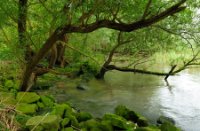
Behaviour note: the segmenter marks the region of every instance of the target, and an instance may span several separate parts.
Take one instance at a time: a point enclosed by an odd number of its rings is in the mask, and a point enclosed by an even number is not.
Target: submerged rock
[[[82,91],[87,90],[88,90],[88,86],[86,84],[82,83],[81,83],[79,84],[78,84],[76,88],[79,90],[84,90]]]
[[[172,118],[164,116],[160,116],[157,121],[157,124],[162,124],[166,122],[172,123],[174,125],[175,124],[175,120]]]
[[[148,125],[148,120],[144,117],[139,117],[138,121],[137,122],[138,126],[141,127],[147,127]]]
[[[160,126],[161,131],[181,131],[179,128],[175,127],[172,123],[166,122],[164,123]]]
[[[17,95],[16,99],[18,99],[16,100],[22,103],[32,103],[37,102],[40,98],[41,97],[34,92],[18,92]]]

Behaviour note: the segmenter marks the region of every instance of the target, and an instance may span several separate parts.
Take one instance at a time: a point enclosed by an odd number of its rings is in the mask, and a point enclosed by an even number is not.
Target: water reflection
[[[186,131],[198,131],[200,124],[200,94],[199,96],[200,88],[200,74],[196,71],[192,72],[186,71],[177,76],[169,77],[168,86],[162,77],[129,73],[124,73],[116,71],[108,72],[105,77],[105,81],[91,80],[88,84],[88,90],[84,91],[80,91],[75,88],[77,84],[77,80],[74,81],[70,80],[65,81],[61,91],[59,93],[60,88],[55,87],[51,89],[51,94],[53,93],[57,99],[61,102],[67,101],[71,101],[75,106],[81,110],[90,112],[94,115],[98,117],[102,115],[107,112],[112,112],[117,105],[121,104],[125,105],[129,108],[138,112],[147,117],[153,123],[155,123],[156,119],[161,115],[172,117],[181,128]],[[57,93],[54,93],[56,89]]]

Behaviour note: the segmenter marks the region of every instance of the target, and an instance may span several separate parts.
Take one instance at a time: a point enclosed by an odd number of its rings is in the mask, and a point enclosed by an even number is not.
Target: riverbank
[[[99,118],[94,118],[90,113],[81,111],[73,107],[72,107],[70,103],[64,103],[60,104],[56,103],[54,99],[50,96],[44,95],[39,95],[34,92],[14,92],[10,89],[12,91],[5,91],[5,88],[1,87],[0,98],[0,130],[8,130],[17,131],[17,130],[24,131],[29,131],[27,130],[36,131],[60,131],[58,130],[65,131],[116,131],[120,130],[135,131],[176,131],[180,130],[172,124],[168,122],[161,123],[159,126],[154,125],[150,125],[147,119],[143,116],[129,109],[124,106],[120,105],[115,108],[115,113],[111,114],[112,113],[106,113],[103,117]]]

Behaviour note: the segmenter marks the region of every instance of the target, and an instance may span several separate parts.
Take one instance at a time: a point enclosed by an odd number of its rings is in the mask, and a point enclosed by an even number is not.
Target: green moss
[[[162,131],[181,131],[179,128],[175,127],[172,123],[166,122],[162,124],[160,128],[161,130]]]
[[[120,105],[116,107],[115,110],[115,114],[116,114],[123,117],[124,118],[128,120],[130,120],[134,122],[138,122],[137,121],[139,117],[138,114],[133,111],[129,110],[129,109],[122,105]]]
[[[148,120],[144,117],[139,117],[138,121],[137,122],[138,126],[143,127],[149,126],[148,125]]]
[[[107,120],[111,122],[112,126],[115,127],[122,129],[127,129],[136,127],[135,126],[135,124],[134,123],[130,124],[131,123],[127,122],[127,120],[120,116],[113,114],[105,114],[103,118],[103,120]]]
[[[24,114],[32,114],[36,113],[36,112],[38,108],[36,104],[31,104],[21,103],[16,106],[16,110],[19,111]]]
[[[11,80],[6,80],[4,84],[5,88],[6,88],[10,89],[14,87],[14,82]]]
[[[92,115],[89,113],[85,112],[82,112],[78,113],[77,119],[79,122],[86,121],[90,119],[92,119]]]
[[[54,107],[52,112],[50,113],[53,114],[57,115],[63,118],[67,117],[67,116],[71,115],[72,109],[69,105],[65,104],[56,104]]]
[[[54,103],[54,100],[51,98],[47,96],[41,96],[41,100],[44,105],[49,107],[53,107]]]
[[[20,92],[18,93],[17,94],[17,98],[16,96],[17,101],[24,103],[32,103],[37,102],[40,98],[41,97],[34,92]]]
[[[64,118],[61,122],[61,127],[64,127],[68,125],[70,121],[70,119],[68,118]]]
[[[55,115],[48,115],[44,116],[36,116],[31,118],[26,122],[26,126],[28,126],[30,130],[34,128],[34,127],[38,125],[42,127],[43,127],[44,130],[52,131],[56,131],[59,130],[59,124],[61,119],[57,116]]]

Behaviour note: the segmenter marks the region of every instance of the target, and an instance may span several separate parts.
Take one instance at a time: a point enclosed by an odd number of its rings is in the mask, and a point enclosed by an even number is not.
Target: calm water
[[[163,77],[154,76],[129,73],[124,73],[116,71],[112,71],[107,73],[104,81],[91,80],[90,82],[85,84],[89,87],[86,91],[77,90],[75,87],[81,80],[74,80],[74,83],[70,80],[66,80],[63,82],[58,82],[56,87],[50,88],[50,93],[55,95],[58,101],[63,102],[67,101],[71,101],[75,107],[81,110],[90,112],[94,115],[98,117],[102,115],[107,112],[112,112],[117,105],[121,104],[125,105],[129,108],[136,111],[145,116],[153,123],[155,123],[157,118],[161,115],[172,117],[176,121],[176,125],[180,127],[185,131],[200,131],[200,71],[187,71],[189,70],[183,72],[176,76],[169,77],[168,84],[163,80]]]

